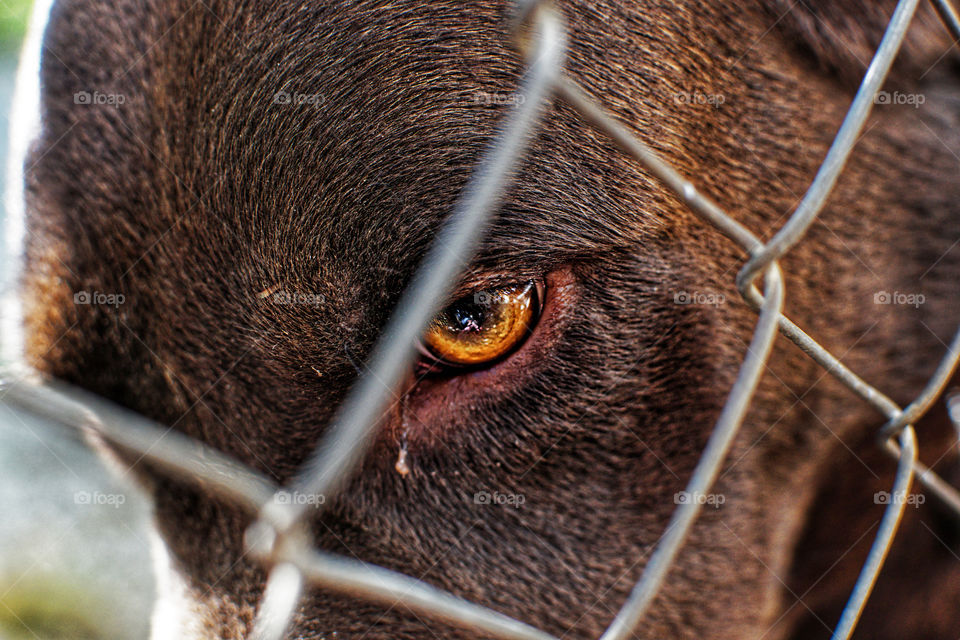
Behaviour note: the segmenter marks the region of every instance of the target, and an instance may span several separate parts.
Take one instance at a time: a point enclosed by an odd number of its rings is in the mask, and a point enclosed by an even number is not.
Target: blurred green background
[[[25,31],[33,0],[0,0],[0,55],[10,56],[16,54]]]
[[[8,277],[11,267],[6,254],[6,242],[3,234],[6,226],[6,214],[4,203],[8,137],[10,124],[8,119],[13,96],[18,59],[30,16],[33,0],[0,0],[0,296],[7,295],[9,284]],[[7,337],[0,335],[0,344]]]
[[[76,433],[62,429],[38,417],[0,402],[0,640],[145,640],[149,634],[149,622],[155,594],[150,557],[151,506],[147,498],[129,481],[112,474]],[[6,251],[4,198],[9,118],[19,54],[31,12],[32,0],[0,0],[0,279],[2,296],[10,264]],[[96,496],[112,497],[111,504],[97,503]]]

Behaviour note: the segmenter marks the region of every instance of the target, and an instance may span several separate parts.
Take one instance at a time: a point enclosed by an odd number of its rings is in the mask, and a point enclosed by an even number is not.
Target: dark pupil
[[[476,303],[472,300],[465,300],[450,306],[444,313],[444,321],[450,331],[459,333],[462,332],[480,332],[488,318],[489,310],[483,306]]]

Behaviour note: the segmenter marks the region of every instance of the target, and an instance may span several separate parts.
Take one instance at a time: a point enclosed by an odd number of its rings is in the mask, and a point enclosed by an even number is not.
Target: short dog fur
[[[429,244],[508,109],[525,66],[505,35],[511,8],[505,2],[450,1],[61,0],[50,18],[42,65],[42,133],[27,162],[28,238],[25,288],[29,357],[36,366],[212,444],[281,482],[290,478],[319,440]],[[743,255],[558,100],[553,100],[484,243],[457,288],[547,275],[550,292],[544,319],[524,350],[487,372],[416,384],[384,423],[377,445],[342,495],[329,502],[312,524],[319,547],[404,572],[562,636],[587,639],[601,634],[641,573],[706,442],[741,362],[755,318],[732,287]],[[766,239],[787,219],[819,166],[893,9],[892,0],[607,2],[559,2],[571,33],[566,72],[743,224]],[[873,435],[882,420],[782,337],[715,492],[726,496],[722,507],[705,509],[636,638],[825,638],[835,623],[883,512],[872,493],[889,487],[892,464],[874,451]],[[906,404],[931,374],[960,315],[956,302],[960,131],[956,56],[933,11],[923,5],[885,90],[925,96],[924,105],[877,105],[838,187],[808,237],[785,259],[787,314],[868,380]],[[245,515],[142,463],[137,466],[155,496],[158,523],[204,617],[206,638],[242,638],[250,628],[265,574],[241,552]],[[858,633],[865,638],[955,638],[959,532],[942,507],[931,500],[911,512]],[[291,638],[416,639],[477,637],[409,613],[315,589],[299,612]],[[950,444],[941,407],[919,429],[924,459],[936,460]],[[76,291],[122,292],[122,306],[75,305]],[[523,494],[522,507],[474,504],[479,491]],[[874,304],[881,291],[924,294],[920,307]],[[402,423],[409,424],[410,474],[393,469]],[[322,304],[283,305],[267,291],[311,293]],[[723,295],[722,305],[677,305],[679,293]],[[77,104],[76,93],[124,96],[121,104]],[[935,467],[952,478],[956,457],[948,453]]]

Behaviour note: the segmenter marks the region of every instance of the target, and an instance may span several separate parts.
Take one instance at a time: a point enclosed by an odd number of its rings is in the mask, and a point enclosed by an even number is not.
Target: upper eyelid
[[[522,272],[487,274],[472,277],[462,282],[451,291],[444,306],[452,304],[474,293],[481,291],[526,283],[530,281],[541,282],[545,279],[545,273],[541,271],[533,271],[529,272]]]

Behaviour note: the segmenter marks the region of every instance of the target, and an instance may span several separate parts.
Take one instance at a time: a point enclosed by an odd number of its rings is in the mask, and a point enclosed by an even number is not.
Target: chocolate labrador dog
[[[756,317],[732,286],[744,256],[560,101],[552,100],[477,255],[419,344],[420,357],[379,431],[375,446],[342,494],[325,501],[310,522],[318,547],[405,573],[566,638],[594,638],[604,630],[641,572],[679,501],[701,499],[706,507],[635,638],[812,638],[829,636],[877,528],[894,465],[875,450],[876,415],[785,339],[778,342],[743,429],[711,495],[682,495],[743,358]],[[208,443],[281,482],[290,479],[314,448],[483,151],[514,104],[525,65],[508,38],[512,7],[502,1],[60,0],[49,18],[42,59],[42,130],[27,162],[26,347],[36,366]],[[565,73],[759,237],[769,237],[792,212],[820,164],[893,10],[892,0],[608,1],[559,3],[570,33]],[[784,259],[788,315],[864,377],[905,404],[936,367],[957,321],[960,79],[951,40],[932,10],[923,5],[849,165],[808,238]],[[134,465],[156,500],[156,515],[189,605],[175,637],[236,639],[249,633],[266,575],[242,550],[249,516],[142,462]],[[931,498],[911,511],[859,630],[863,638],[956,637],[960,532],[948,511]],[[479,637],[413,614],[314,589],[297,614],[290,638],[417,639]],[[919,429],[923,458],[952,479],[956,461],[942,404]]]

